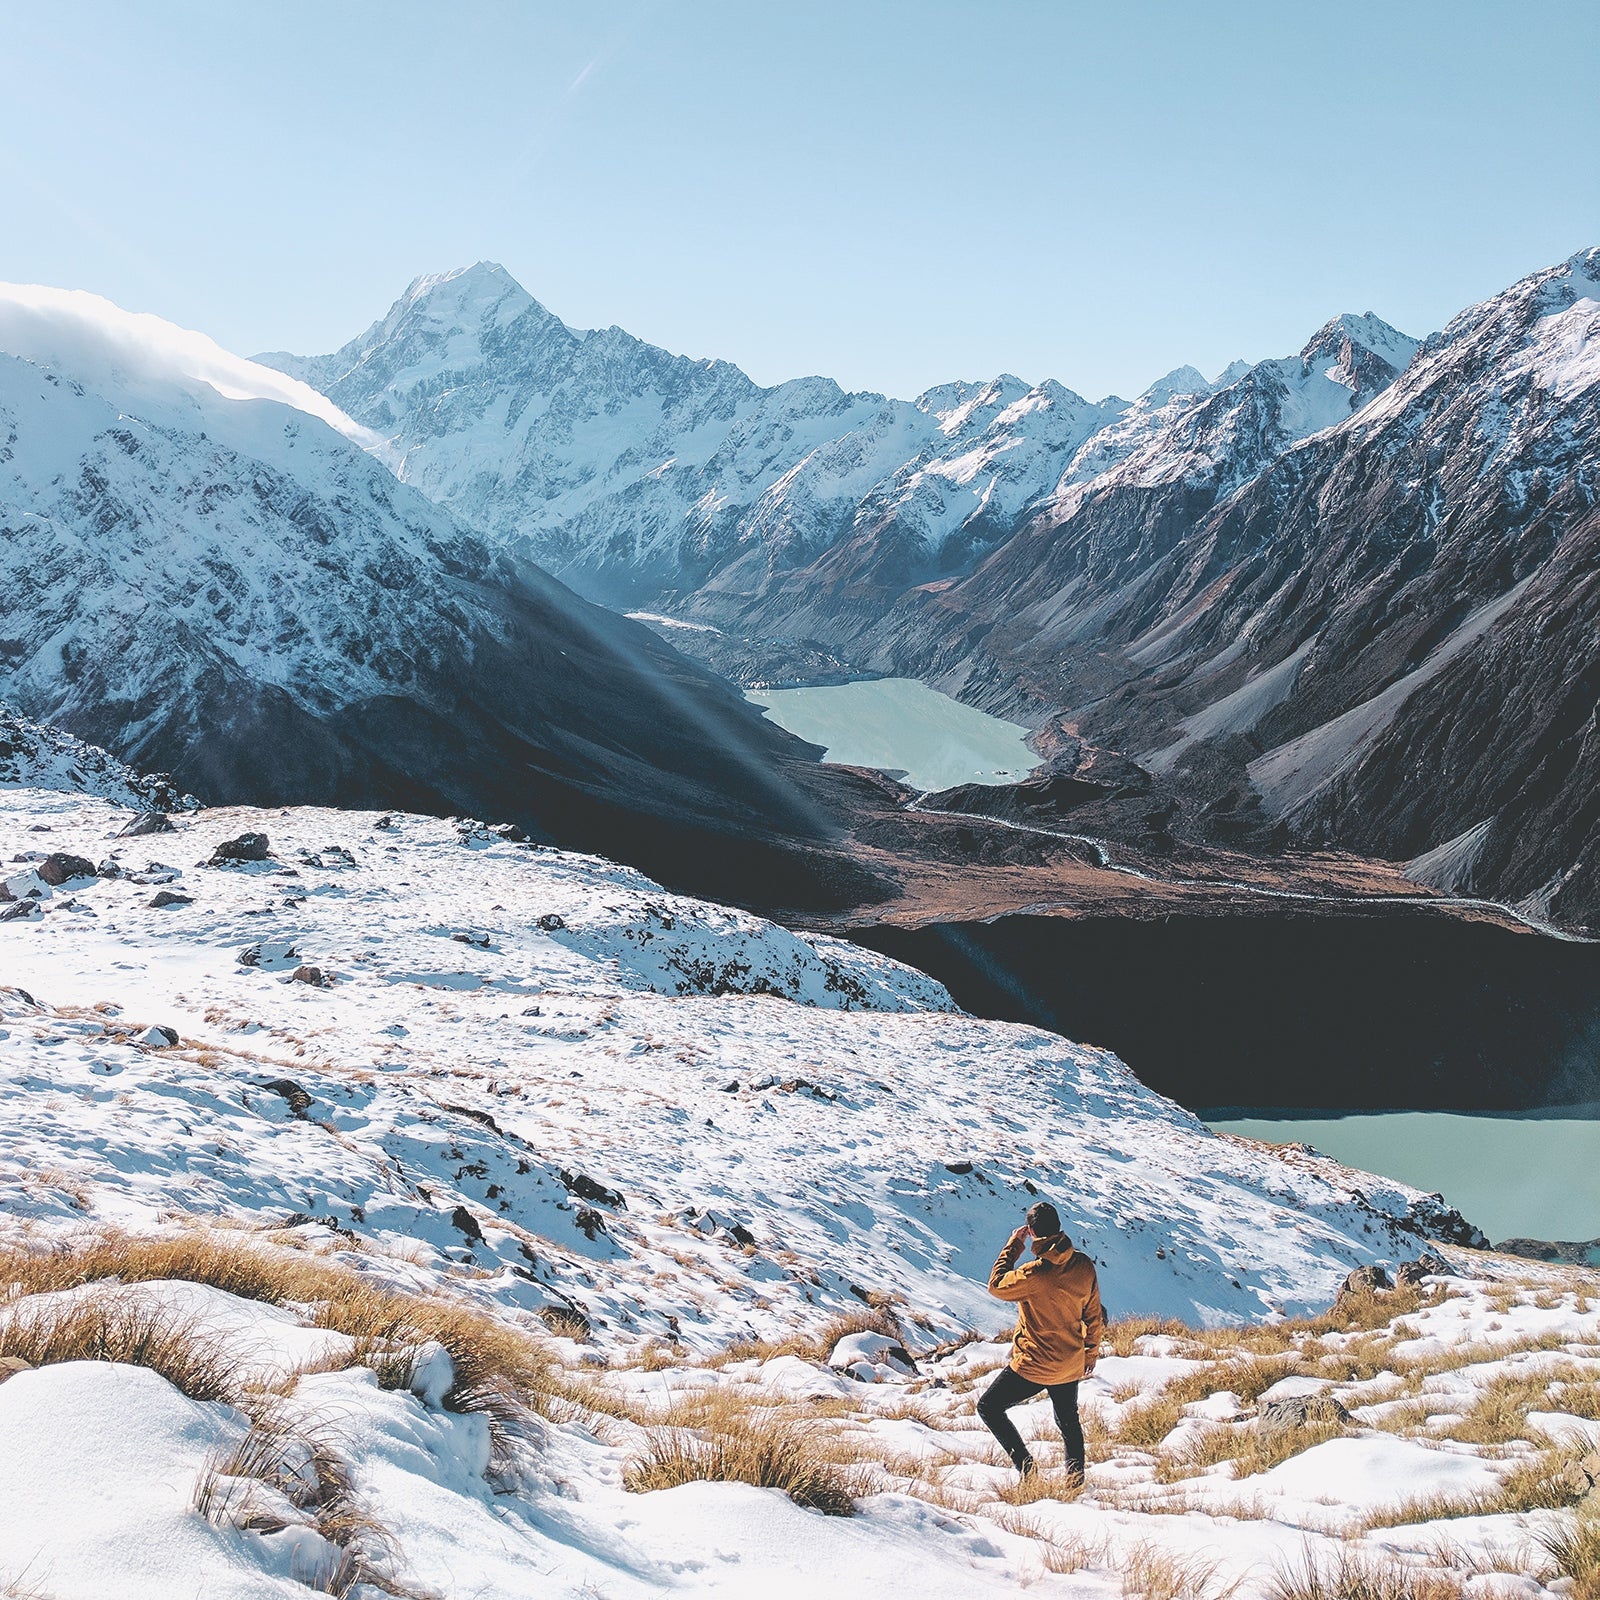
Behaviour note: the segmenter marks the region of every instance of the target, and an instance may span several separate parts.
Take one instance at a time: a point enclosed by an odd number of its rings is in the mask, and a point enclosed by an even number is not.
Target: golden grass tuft
[[[1136,1600],[1226,1600],[1240,1589],[1243,1579],[1224,1584],[1219,1578],[1220,1563],[1196,1554],[1185,1554],[1167,1549],[1152,1541],[1144,1541],[1119,1552],[1118,1560],[1124,1595]]]
[[[1033,1471],[1010,1481],[996,1491],[997,1499],[1010,1506],[1024,1506],[1046,1501],[1069,1503],[1080,1498],[1084,1490],[1084,1481],[1081,1475],[1063,1470],[1038,1467]]]
[[[398,1600],[436,1600],[432,1594],[401,1582],[394,1573],[399,1551],[391,1534],[355,1492],[352,1470],[327,1428],[292,1420],[279,1400],[258,1394],[250,1397],[251,1426],[238,1443],[215,1452],[202,1469],[193,1494],[193,1508],[215,1527],[274,1532],[291,1524],[279,1508],[284,1502],[334,1548],[331,1556],[302,1562],[292,1576],[311,1591],[343,1597],[359,1591],[391,1596]],[[251,1492],[254,1484],[266,1485],[273,1497],[263,1498]]]
[[[455,1365],[455,1384],[444,1400],[449,1409],[486,1413],[495,1443],[497,1467],[506,1467],[517,1441],[528,1435],[531,1416],[559,1390],[551,1355],[537,1339],[461,1302],[396,1291],[355,1270],[301,1250],[286,1249],[238,1229],[195,1227],[157,1237],[112,1232],[55,1249],[0,1248],[0,1282],[13,1296],[46,1293],[115,1278],[123,1284],[170,1279],[203,1283],[245,1299],[309,1310],[312,1324],[346,1333],[355,1341],[351,1364],[370,1366],[386,1388],[409,1386],[418,1346],[432,1339],[444,1347]],[[191,1335],[190,1341],[202,1353],[213,1347]],[[24,1348],[6,1351],[33,1360]],[[24,1309],[17,1317],[26,1326],[31,1316]]]
[[[1297,1561],[1280,1564],[1268,1580],[1264,1593],[1268,1600],[1463,1600],[1463,1585],[1451,1576],[1419,1570],[1389,1555],[1343,1547],[1325,1558],[1308,1547]]]
[[[1540,1543],[1555,1565],[1559,1575],[1572,1581],[1572,1587],[1568,1592],[1568,1600],[1600,1600],[1600,1516],[1576,1517],[1568,1524],[1541,1534]]]
[[[646,1429],[646,1447],[629,1462],[624,1473],[625,1488],[638,1494],[700,1481],[736,1482],[781,1490],[797,1505],[833,1516],[853,1516],[856,1498],[869,1491],[864,1472],[833,1460],[818,1425],[753,1415],[735,1415],[725,1411],[704,1435],[683,1426],[657,1426]]]
[[[19,1358],[34,1367],[77,1361],[96,1361],[140,1366],[155,1372],[196,1401],[228,1401],[239,1391],[237,1364],[217,1337],[201,1332],[189,1321],[159,1307],[139,1303],[114,1293],[101,1293],[90,1297],[15,1307],[0,1327],[0,1357]]]

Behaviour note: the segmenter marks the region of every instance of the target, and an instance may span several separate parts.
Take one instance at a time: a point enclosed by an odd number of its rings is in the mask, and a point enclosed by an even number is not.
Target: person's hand
[[[1030,1228],[1025,1224],[1012,1231],[1009,1241],[1009,1246],[1020,1247],[1030,1234]]]

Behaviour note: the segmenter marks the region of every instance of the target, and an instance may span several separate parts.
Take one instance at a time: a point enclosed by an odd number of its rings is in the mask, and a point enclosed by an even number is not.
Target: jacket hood
[[[1032,1242],[1033,1251],[1040,1259],[1058,1264],[1067,1261],[1074,1253],[1074,1248],[1069,1237],[1062,1232],[1041,1238],[1036,1237]]]

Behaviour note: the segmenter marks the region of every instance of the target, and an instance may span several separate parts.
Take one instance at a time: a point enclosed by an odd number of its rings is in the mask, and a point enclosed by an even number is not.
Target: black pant
[[[980,1417],[999,1442],[1020,1473],[1033,1465],[1030,1452],[1007,1414],[1010,1408],[1047,1389],[1065,1448],[1065,1470],[1082,1476],[1085,1469],[1085,1445],[1077,1405],[1078,1381],[1047,1385],[1026,1378],[1007,1366],[999,1373],[980,1398],[977,1408]]]

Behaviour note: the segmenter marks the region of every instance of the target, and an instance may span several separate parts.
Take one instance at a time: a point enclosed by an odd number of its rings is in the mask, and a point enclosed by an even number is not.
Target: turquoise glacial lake
[[[1216,1129],[1279,1143],[1302,1142],[1340,1161],[1440,1194],[1496,1242],[1513,1237],[1574,1241],[1600,1240],[1600,1105],[1552,1112],[1486,1115],[1401,1111],[1319,1118],[1249,1117],[1207,1121]]]
[[[825,748],[827,761],[905,774],[905,782],[928,793],[966,783],[997,785],[1021,781],[1039,762],[1025,741],[1030,730],[972,708],[911,679],[891,678],[825,686],[746,691],[746,699],[765,708],[770,719],[795,735]]]

